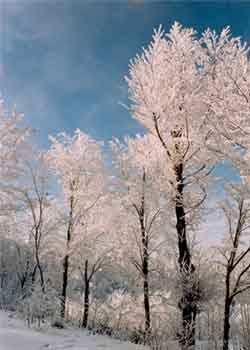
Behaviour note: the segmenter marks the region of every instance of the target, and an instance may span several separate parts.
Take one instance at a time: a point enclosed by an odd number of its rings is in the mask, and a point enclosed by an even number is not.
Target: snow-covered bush
[[[51,289],[47,289],[46,292],[43,291],[40,285],[36,285],[30,295],[24,299],[19,303],[19,311],[22,315],[27,321],[29,326],[36,321],[39,328],[42,321],[48,321],[53,322],[56,318],[58,316],[58,312],[60,307],[60,300],[55,290]]]
[[[91,332],[105,334],[124,340],[128,340],[134,343],[146,343],[152,345],[152,349],[160,349],[159,344],[162,344],[163,338],[166,339],[174,340],[177,333],[178,327],[180,320],[178,310],[166,304],[166,300],[159,295],[153,295],[150,297],[151,305],[152,327],[149,335],[146,335],[144,331],[144,319],[143,296],[144,295],[136,293],[132,294],[125,290],[121,289],[119,290],[115,290],[106,300],[101,303],[96,300],[92,300],[89,326]]]

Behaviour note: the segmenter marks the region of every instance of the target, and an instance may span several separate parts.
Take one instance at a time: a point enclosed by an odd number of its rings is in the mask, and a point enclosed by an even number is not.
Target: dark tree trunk
[[[232,300],[230,297],[230,273],[231,272],[227,271],[226,280],[226,288],[225,297],[224,316],[224,320],[223,339],[223,350],[228,350],[229,343],[230,325],[230,311]]]
[[[86,328],[88,324],[89,308],[89,303],[90,285],[90,280],[88,274],[88,260],[85,261],[84,279],[85,286],[84,293],[84,310],[82,323],[82,327],[85,328]]]
[[[144,292],[144,301],[145,319],[145,334],[148,334],[150,330],[151,323],[150,318],[150,311],[149,294],[149,290],[148,277],[146,276],[144,276],[144,284],[143,288]]]
[[[63,282],[62,287],[61,304],[61,317],[64,318],[65,318],[66,301],[66,297],[68,281],[68,277],[69,261],[69,256],[67,253],[65,257],[64,256],[63,267]]]
[[[146,174],[144,169],[142,179],[143,187],[141,201],[141,207],[139,211],[139,216],[141,232],[141,239],[143,252],[142,261],[143,284],[144,303],[145,325],[145,335],[147,335],[150,331],[151,324],[150,317],[150,313],[149,290],[149,261],[148,242],[148,238],[145,227],[145,195],[144,191],[146,179]]]
[[[39,255],[40,247],[41,231],[40,233],[41,225],[41,221],[35,228],[35,253],[35,261],[36,265],[33,272],[32,281],[32,285],[35,281],[35,278],[37,269],[38,269],[40,277],[40,281],[41,287],[43,292],[45,292],[45,284],[43,271]]]
[[[28,278],[29,274],[30,265],[30,261],[28,260],[27,259],[25,271],[20,278],[20,283],[22,291],[23,290],[26,282]]]
[[[37,251],[36,256],[36,261],[37,267],[39,271],[40,276],[40,280],[42,291],[45,292],[45,284],[43,271],[40,261],[39,256]]]
[[[23,291],[24,287],[26,280],[26,276],[25,275],[21,277],[20,280],[21,289],[22,289]]]
[[[73,203],[74,199],[71,195],[70,202],[70,207],[69,220],[67,232],[67,251],[63,261],[63,278],[62,285],[61,304],[61,318],[65,318],[66,303],[67,291],[68,281],[69,261],[69,251],[71,239],[72,222],[73,218]]]
[[[177,183],[176,205],[175,207],[177,224],[176,225],[178,240],[179,257],[178,261],[181,275],[182,281],[183,294],[181,299],[179,305],[182,311],[182,324],[183,328],[182,333],[179,338],[183,350],[191,346],[195,346],[195,324],[197,312],[197,302],[196,297],[195,282],[191,283],[191,287],[187,289],[188,281],[192,281],[193,273],[194,275],[195,268],[191,261],[190,251],[188,246],[186,230],[186,226],[185,211],[183,201],[183,191],[184,187],[183,180],[183,165],[184,164],[180,163],[175,167],[175,171]]]
[[[32,275],[32,285],[34,285],[36,279],[36,275],[37,269],[38,269],[40,277],[40,281],[41,287],[43,292],[45,292],[45,287],[44,276],[42,268],[39,257],[38,252],[36,252],[35,255],[36,264],[33,270]]]
[[[149,276],[149,270],[148,266],[149,262],[148,249],[148,240],[146,236],[145,238],[145,231],[144,234],[142,238],[143,248],[143,264],[142,268],[143,274],[143,284],[144,302],[145,322],[145,334],[148,334],[150,330],[151,325],[150,318],[150,312],[149,293],[149,280],[148,282]]]
[[[34,285],[36,277],[37,265],[38,264],[36,264],[33,270],[31,277],[32,285]]]
[[[230,305],[227,301],[225,304],[224,315],[224,323],[223,340],[223,350],[228,350],[229,342],[230,324]]]

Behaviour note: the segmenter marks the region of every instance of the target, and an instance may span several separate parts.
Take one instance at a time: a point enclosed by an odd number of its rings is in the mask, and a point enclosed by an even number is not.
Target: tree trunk
[[[42,268],[39,257],[38,252],[37,250],[36,257],[36,261],[37,267],[39,271],[40,276],[40,280],[42,291],[45,292],[45,285],[44,276]]]
[[[144,282],[143,287],[144,293],[144,301],[145,319],[145,334],[148,334],[150,331],[151,324],[150,317],[150,311],[149,294],[149,290],[148,279],[148,275],[144,276]]]
[[[64,320],[65,316],[66,302],[66,297],[68,281],[68,277],[69,261],[69,256],[67,253],[66,255],[63,262],[63,282],[62,287],[61,304],[61,316]]]
[[[22,291],[24,288],[24,286],[27,280],[29,275],[30,261],[28,260],[27,259],[25,271],[20,278],[20,283]]]
[[[70,209],[68,226],[67,233],[67,250],[63,263],[63,280],[62,285],[61,304],[61,318],[65,318],[66,301],[67,291],[68,281],[69,261],[69,251],[71,239],[71,233],[73,222],[73,204],[74,200],[73,196],[71,196],[70,201]]]
[[[232,300],[230,297],[230,275],[229,271],[227,271],[226,280],[226,289],[225,298],[224,317],[224,321],[223,340],[223,350],[228,350],[229,343],[230,325],[230,311]]]
[[[20,280],[21,290],[25,289],[24,288],[24,284],[25,286],[26,279],[25,275],[21,277]]]
[[[181,299],[179,305],[182,311],[182,327],[183,325],[182,333],[179,341],[183,350],[195,345],[195,324],[197,312],[197,308],[196,291],[193,283],[191,282],[191,287],[187,290],[188,281],[191,281],[195,270],[195,268],[191,261],[191,257],[190,252],[187,241],[186,227],[185,212],[183,201],[183,191],[184,187],[183,180],[183,165],[184,164],[180,163],[175,167],[175,171],[177,183],[176,206],[175,205],[176,217],[176,225],[178,240],[179,257],[178,261],[182,280],[183,294]]]
[[[33,282],[35,281],[36,270],[38,269],[40,277],[40,281],[41,287],[43,292],[45,292],[45,285],[44,276],[41,264],[39,255],[40,251],[40,246],[41,230],[40,232],[41,227],[41,223],[40,223],[36,225],[35,230],[35,252],[34,251],[36,266],[34,270]]]
[[[228,350],[229,342],[230,323],[230,304],[226,303],[225,302],[224,319],[224,324],[223,341],[223,350]]]
[[[148,266],[149,262],[148,247],[148,240],[146,236],[145,235],[145,229],[142,237],[143,249],[143,264],[142,268],[143,276],[143,283],[144,303],[145,323],[145,334],[148,334],[150,330],[151,325],[150,316],[150,312],[149,291],[149,280],[148,282],[149,276],[149,270]]]
[[[145,188],[146,176],[145,169],[143,172],[142,181],[143,185],[141,201],[141,206],[139,214],[140,225],[141,231],[141,238],[143,251],[142,262],[143,284],[144,302],[145,324],[145,335],[147,335],[150,331],[151,323],[150,318],[150,314],[149,291],[149,281],[148,283],[149,275],[149,262],[148,241],[148,237],[146,232],[144,218],[145,220],[145,192],[144,194]]]
[[[82,328],[86,328],[88,324],[89,308],[89,303],[90,285],[89,286],[90,282],[88,275],[88,260],[85,261],[84,279],[85,286],[84,293],[84,310],[82,324]]]
[[[34,285],[36,277],[37,265],[38,264],[36,264],[33,270],[31,277],[32,285]]]

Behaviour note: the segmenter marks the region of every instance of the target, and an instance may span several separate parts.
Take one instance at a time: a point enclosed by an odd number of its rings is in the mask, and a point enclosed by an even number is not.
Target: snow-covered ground
[[[142,350],[146,348],[132,344],[118,341],[102,336],[92,336],[81,330],[72,330],[68,329],[64,330],[50,329],[46,331],[37,331],[26,327],[23,322],[14,318],[9,318],[7,313],[3,312],[0,312],[0,350],[76,350]]]

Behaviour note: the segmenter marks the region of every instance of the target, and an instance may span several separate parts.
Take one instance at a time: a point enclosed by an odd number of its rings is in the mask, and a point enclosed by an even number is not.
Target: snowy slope
[[[7,313],[0,312],[0,350],[76,350],[145,350],[144,347],[122,342],[101,336],[90,336],[80,330],[61,330],[51,329],[45,333],[41,331],[40,332],[26,328],[22,321],[11,318],[8,317]]]

